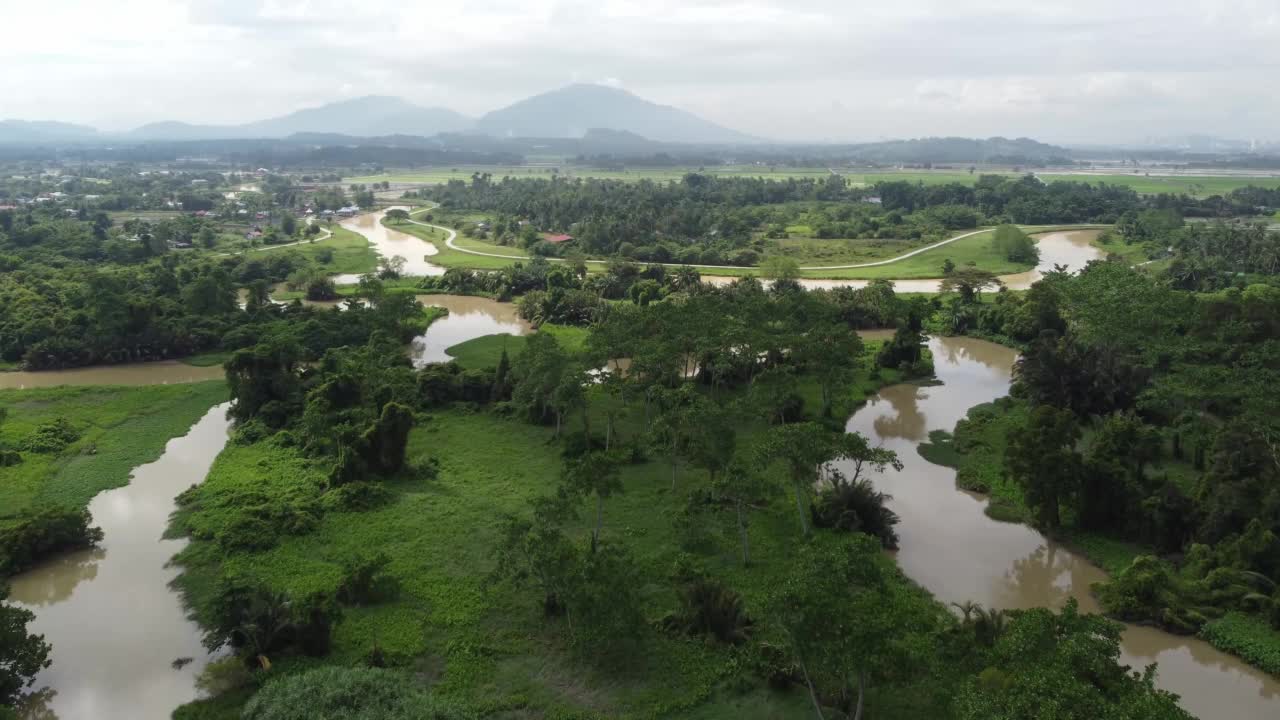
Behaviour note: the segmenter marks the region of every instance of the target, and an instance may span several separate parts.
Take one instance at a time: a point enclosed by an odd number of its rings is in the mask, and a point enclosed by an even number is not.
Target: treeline
[[[0,212],[0,360],[40,369],[175,358],[206,351],[238,349],[282,323],[304,326],[311,340],[303,344],[316,358],[331,339],[345,334],[350,329],[323,313],[300,307],[271,306],[267,295],[268,287],[310,267],[304,258],[287,250],[255,256],[211,258],[168,252],[167,240],[186,237],[197,240],[212,229],[200,220],[188,218],[116,229],[104,214],[85,222],[42,214]],[[243,309],[238,292],[248,286]]]
[[[1259,201],[1270,201],[1269,191],[1247,188],[1204,200],[1183,196],[1144,197],[1124,186],[1063,181],[1044,182],[1037,177],[980,176],[974,184],[955,183],[931,185],[901,181],[880,182],[871,188],[850,186],[841,176],[776,180],[691,174],[672,182],[526,178],[495,178],[479,173],[468,181],[456,180],[418,194],[442,203],[441,219],[477,212],[491,214],[492,227],[477,230],[473,222],[457,221],[461,231],[507,244],[520,244],[536,253],[563,255],[564,247],[541,241],[539,231],[573,234],[576,251],[598,256],[621,256],[645,262],[752,265],[769,251],[768,239],[788,237],[787,226],[803,220],[821,238],[891,238],[937,240],[954,230],[1001,223],[1040,224],[1115,223],[1124,217],[1153,209],[1173,211],[1181,217],[1253,214]]]

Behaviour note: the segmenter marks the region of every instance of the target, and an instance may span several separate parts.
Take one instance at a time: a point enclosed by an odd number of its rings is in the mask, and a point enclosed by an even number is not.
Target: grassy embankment
[[[1048,181],[1064,181],[1112,184],[1130,188],[1141,194],[1175,193],[1202,197],[1219,194],[1250,185],[1271,188],[1280,187],[1280,178],[1270,178],[1196,175],[1148,176],[1144,174],[1076,173],[1046,171],[1036,173]],[[726,177],[755,177],[779,180],[790,178],[826,178],[832,171],[826,167],[789,168],[785,167],[729,166],[610,170],[585,167],[561,166],[558,174],[567,177],[660,181],[679,180],[686,174],[694,172]],[[523,166],[476,166],[467,167],[396,171],[383,174],[343,179],[345,183],[369,183],[385,181],[401,184],[442,184],[454,179],[468,180],[474,172],[488,173],[496,177],[552,177],[552,168]],[[853,171],[840,173],[856,185],[873,185],[878,182],[903,181],[931,184],[961,183],[972,185],[981,174],[995,174],[1016,177],[1026,174],[1007,168],[979,169],[975,174],[954,170]]]
[[[1031,515],[1020,488],[1007,477],[1003,469],[1003,460],[1009,431],[1028,422],[1028,405],[1024,402],[1009,397],[991,403],[975,406],[958,425],[954,434],[938,431],[931,433],[930,442],[920,445],[919,452],[926,460],[957,469],[957,484],[964,489],[987,494],[991,497],[985,512],[994,519],[1010,522],[1029,522]],[[1232,611],[1221,618],[1209,621],[1199,635],[1221,650],[1232,653],[1269,672],[1280,674],[1280,631],[1274,630],[1265,619]],[[1055,537],[1082,554],[1112,576],[1126,569],[1139,554],[1158,554],[1155,550],[1130,542],[1074,527],[1069,512],[1064,519],[1064,528],[1056,533]],[[1162,462],[1151,470],[1169,478],[1187,493],[1193,493],[1196,473],[1189,463],[1172,459],[1167,454]],[[1086,430],[1080,445],[1087,449],[1092,434]]]
[[[375,551],[387,553],[403,591],[395,601],[346,609],[326,664],[359,665],[376,642],[392,664],[411,669],[438,693],[510,717],[582,718],[591,717],[733,718],[744,720],[801,716],[808,712],[802,692],[775,693],[759,683],[729,686],[725,681],[742,675],[745,658],[732,649],[653,629],[628,671],[611,673],[575,660],[566,645],[563,621],[543,618],[540,593],[489,581],[503,513],[528,514],[531,500],[554,491],[561,469],[560,447],[551,429],[494,413],[457,407],[424,415],[410,436],[409,457],[417,468],[434,459],[441,469],[433,480],[411,474],[388,483],[391,499],[364,512],[326,511],[317,529],[303,536],[286,536],[265,552],[223,554],[213,541],[196,539],[180,557],[185,570],[179,582],[199,614],[206,612],[217,576],[233,572],[291,594],[334,589],[346,558]],[[634,584],[644,598],[646,615],[655,622],[678,604],[668,578],[682,545],[694,548],[707,569],[743,594],[748,612],[758,614],[800,541],[794,507],[783,489],[751,518],[753,566],[742,568],[735,539],[716,529],[694,544],[673,526],[692,489],[706,485],[706,473],[682,468],[674,493],[667,459],[656,457],[623,470],[624,492],[610,497],[604,507],[604,538],[630,547],[639,562]],[[269,441],[247,445],[231,444],[217,460],[202,490],[223,496],[246,492],[280,498],[307,498],[323,486],[326,469],[294,450]],[[883,719],[928,717],[928,693],[874,693],[869,703]],[[848,410],[880,386],[898,380],[897,373],[863,370],[844,395],[841,411]],[[235,718],[243,694],[189,706],[179,718]],[[622,408],[618,441],[631,442],[643,437],[644,413],[639,398]],[[207,512],[175,519],[180,528],[195,517],[197,536],[217,535],[222,515]],[[740,425],[739,447],[748,448],[765,426],[753,419]],[[317,661],[273,657],[275,672],[290,672]],[[601,429],[609,399],[592,397],[592,426]],[[587,512],[570,526],[575,541],[586,538],[592,519]],[[471,342],[470,361],[493,356],[491,342]],[[803,390],[809,409],[818,407],[817,386],[805,381]],[[582,419],[574,417],[566,429],[578,429]],[[833,537],[819,532],[817,543]]]
[[[80,438],[57,454],[23,452],[21,464],[0,468],[0,525],[24,511],[44,504],[83,507],[100,491],[127,485],[132,468],[158,459],[170,439],[182,435],[213,406],[228,398],[225,382],[211,382],[139,387],[70,387],[0,391],[0,407],[9,411],[0,433],[5,447],[16,448],[43,423],[64,417],[80,433]]]

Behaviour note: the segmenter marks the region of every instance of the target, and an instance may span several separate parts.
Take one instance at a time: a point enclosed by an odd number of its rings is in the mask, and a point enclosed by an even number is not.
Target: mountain
[[[21,143],[88,140],[97,139],[97,130],[88,126],[52,121],[28,121],[12,119],[0,120],[0,143]]]
[[[199,125],[177,122],[162,122],[145,125],[129,133],[132,138],[154,140],[232,139],[244,138],[282,138],[301,133],[331,134],[361,137],[400,135],[426,136],[468,129],[473,120],[449,109],[420,107],[399,98],[384,96],[367,96],[300,110],[282,116],[239,125]]]
[[[884,163],[996,163],[1000,164],[1069,163],[1071,154],[1068,149],[1043,143],[1029,138],[1010,139],[999,137],[980,139],[953,137],[932,137],[908,140],[896,140],[852,146],[852,154],[860,160]]]
[[[683,110],[650,102],[622,89],[592,84],[575,84],[519,101],[505,108],[490,112],[480,118],[474,126],[475,131],[499,137],[580,138],[590,129],[601,128],[629,132],[654,141],[694,143],[741,143],[758,142],[755,138],[718,125]]]

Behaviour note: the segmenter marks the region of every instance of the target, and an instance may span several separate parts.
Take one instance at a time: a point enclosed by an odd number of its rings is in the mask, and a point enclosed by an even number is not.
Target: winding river
[[[135,468],[130,485],[100,494],[89,505],[95,521],[106,533],[101,548],[62,557],[14,578],[12,599],[37,613],[32,628],[53,643],[53,665],[39,676],[36,688],[44,688],[23,711],[27,718],[166,718],[174,707],[195,697],[194,677],[210,658],[200,645],[198,628],[186,618],[178,598],[167,586],[177,573],[167,563],[186,541],[161,539],[177,493],[202,480],[228,437],[224,406],[215,407],[184,436],[171,440],[159,461]],[[1023,525],[999,523],[984,516],[984,498],[956,490],[953,470],[928,463],[914,450],[933,428],[950,430],[971,406],[1006,395],[1009,390],[1014,350],[969,338],[936,338],[930,341],[941,386],[898,385],[884,388],[850,418],[846,426],[898,452],[904,470],[875,478],[878,485],[893,495],[892,508],[901,516],[899,561],[905,572],[945,602],[972,600],[997,608],[1059,607],[1074,595],[1086,612],[1099,610],[1087,587],[1105,576],[1098,568]],[[1140,627],[1125,629],[1122,659],[1136,668],[1158,661],[1160,685],[1183,696],[1182,705],[1205,720],[1273,720],[1280,716],[1280,681],[1201,641]],[[526,334],[531,329],[516,316],[514,306],[476,297],[422,295],[419,301],[451,310],[414,341],[411,354],[416,366],[449,359],[445,349],[462,341],[495,333]],[[25,388],[67,384],[143,384],[218,379],[222,368],[197,368],[174,362],[153,363],[37,373],[0,373],[0,388]],[[1085,232],[1051,233],[1040,240],[1043,268],[1062,263],[1075,268],[1101,255]],[[424,248],[398,244],[411,237],[382,227],[380,213],[350,220],[351,228],[369,236],[384,256],[395,254],[430,265]],[[1010,287],[1025,287],[1039,277],[1039,270],[1005,278]],[[937,281],[897,282],[900,292],[935,289]],[[809,287],[854,284],[858,281],[804,281]]]
[[[341,227],[365,236],[383,259],[401,257],[405,262],[402,274],[416,277],[442,275],[446,269],[430,262],[429,257],[439,253],[434,244],[412,235],[384,226],[382,221],[388,210],[395,209],[409,210],[407,206],[393,206],[376,212],[363,214],[340,222]],[[336,275],[333,280],[339,284],[353,284],[359,281],[359,274]]]
[[[933,429],[951,430],[972,406],[1007,395],[1016,352],[1002,346],[970,338],[934,338],[930,342],[940,386],[923,387],[908,384],[885,387],[851,417],[845,426],[897,452],[905,467],[873,478],[879,488],[892,495],[891,508],[901,517],[898,561],[905,573],[946,603],[972,600],[993,608],[1061,607],[1069,597],[1076,597],[1085,612],[1101,611],[1089,591],[1090,584],[1106,577],[1100,569],[1025,525],[994,522],[984,514],[985,498],[956,489],[954,470],[929,463],[915,451]],[[1182,696],[1181,705],[1203,720],[1274,720],[1280,716],[1280,681],[1197,639],[1172,635],[1153,628],[1128,626],[1123,635],[1122,661],[1138,669],[1154,662],[1159,663],[1158,685]]]
[[[104,530],[104,540],[98,548],[64,555],[13,578],[11,600],[36,613],[30,629],[52,643],[51,665],[36,678],[36,692],[21,709],[25,718],[128,720],[167,718],[175,707],[196,698],[195,678],[212,657],[201,645],[199,627],[187,617],[179,596],[168,587],[179,571],[167,563],[187,542],[183,539],[162,539],[177,494],[202,480],[228,439],[226,404],[214,407],[183,436],[170,441],[160,459],[134,469],[129,485],[100,493],[88,505],[95,524]]]

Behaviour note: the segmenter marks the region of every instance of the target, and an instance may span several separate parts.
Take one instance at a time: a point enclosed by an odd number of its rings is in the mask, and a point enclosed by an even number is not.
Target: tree
[[[1049,530],[1056,530],[1061,524],[1060,506],[1076,494],[1081,474],[1081,458],[1073,449],[1080,436],[1080,429],[1073,414],[1069,411],[1043,405],[1033,409],[1026,425],[1012,429],[1009,433],[1004,459],[1004,466],[1010,477],[1022,487],[1028,504],[1036,513],[1039,525]]]
[[[853,702],[846,715],[854,720],[862,719],[867,687],[877,673],[889,674],[922,663],[926,645],[912,640],[933,624],[932,611],[905,589],[897,586],[896,570],[873,538],[857,534],[840,543],[801,546],[791,564],[790,572],[768,600],[769,617],[783,629],[819,720],[825,717],[819,695],[823,687]]]
[[[972,267],[956,268],[942,280],[939,290],[944,294],[955,292],[967,303],[980,302],[982,290],[990,287],[1000,288],[1004,284],[991,272]]]
[[[395,224],[400,224],[408,220],[410,216],[408,211],[401,208],[392,208],[386,211],[385,216],[390,221]]]
[[[886,449],[872,447],[860,433],[834,433],[817,423],[801,422],[772,428],[758,449],[760,461],[765,465],[780,460],[784,462],[791,477],[802,534],[809,535],[808,514],[805,501],[822,475],[825,464],[840,460],[853,461],[855,470],[851,481],[856,482],[864,468],[871,467],[880,470],[891,465],[897,469],[901,467],[896,454]]]
[[[555,495],[534,500],[532,517],[528,519],[510,515],[503,520],[501,534],[503,538],[497,549],[497,564],[493,574],[494,579],[507,579],[518,587],[530,582],[535,582],[542,593],[542,605],[544,614],[549,617],[559,615],[564,612],[580,559],[579,549],[568,539],[562,528],[563,523],[576,515],[573,504],[567,492],[563,488]]]
[[[568,358],[555,337],[548,333],[535,333],[529,336],[524,348],[512,364],[513,391],[511,400],[515,406],[523,410],[530,419],[542,422],[554,411],[553,396],[562,383]]]
[[[1122,626],[1101,616],[1080,614],[1076,600],[1072,598],[1058,615],[1044,608],[1013,612],[987,658],[987,668],[962,686],[954,701],[957,720],[1036,720],[1050,716],[1058,720],[1192,720],[1192,716],[1177,705],[1177,696],[1155,687],[1155,665],[1148,666],[1143,673],[1133,673],[1119,662]]]
[[[620,473],[621,459],[616,454],[600,451],[587,453],[578,459],[569,461],[565,467],[564,476],[565,485],[571,492],[580,496],[594,495],[596,502],[596,519],[591,542],[592,553],[599,549],[603,523],[603,502],[612,495],[623,491]]]
[[[1039,251],[1033,239],[1015,225],[1005,224],[995,229],[991,246],[1006,259],[1011,262],[1033,264],[1039,262]]]
[[[739,459],[729,465],[726,471],[719,476],[712,486],[713,492],[728,503],[733,510],[735,523],[741,547],[742,562],[744,566],[750,566],[749,515],[752,510],[767,502],[768,495],[776,489],[764,474],[744,460]]]
[[[286,213],[282,219],[280,228],[282,233],[287,236],[293,236],[297,230],[297,222],[295,217],[291,214]]]
[[[787,281],[794,280],[800,276],[800,267],[798,262],[793,258],[775,255],[766,257],[760,264],[759,268],[762,276],[775,281]]]
[[[41,635],[32,635],[27,630],[27,624],[36,617],[31,611],[6,602],[9,592],[7,585],[0,583],[0,712],[7,706],[15,704],[25,689],[30,687],[38,673],[52,664],[49,655],[51,648]]]
[[[822,417],[829,417],[837,388],[847,385],[863,354],[864,347],[857,333],[835,323],[823,323],[812,328],[804,336],[797,353],[800,361],[818,381],[821,389],[822,405]]]

